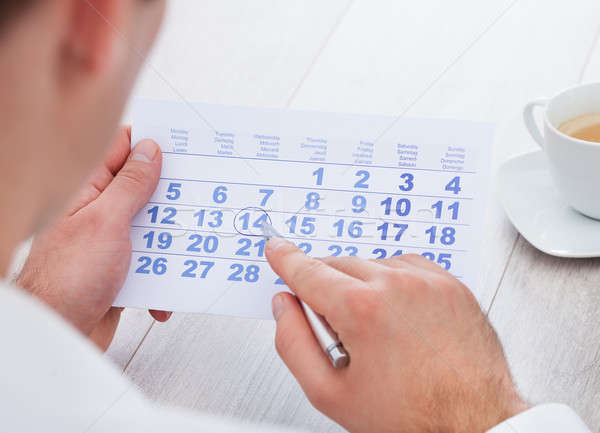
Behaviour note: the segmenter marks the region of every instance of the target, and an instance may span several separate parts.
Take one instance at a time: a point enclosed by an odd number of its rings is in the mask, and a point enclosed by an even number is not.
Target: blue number
[[[213,221],[208,222],[208,226],[215,228],[221,226],[223,222],[222,218],[224,214],[219,210],[214,210],[209,213],[209,215],[213,216]],[[197,226],[202,227],[204,224],[204,222],[206,211],[205,209],[201,209],[193,215],[197,218]]]
[[[259,276],[259,267],[256,265],[249,265],[246,269],[246,273],[244,277],[245,281],[250,282],[255,282],[258,280]]]
[[[451,268],[452,263],[451,262],[452,254],[446,253],[440,253],[437,258],[437,261],[435,254],[430,252],[424,252],[426,253],[422,253],[422,256],[434,262],[436,262],[446,270],[450,270]]]
[[[246,268],[246,272],[243,278],[240,276],[244,270],[244,266],[240,264],[233,264],[229,267],[234,271],[229,275],[228,280],[233,281],[242,281],[242,279],[248,282],[256,282],[259,277],[259,267],[256,265],[250,265]]]
[[[163,208],[163,213],[168,214],[159,222],[162,224],[175,224],[175,221],[173,219],[177,212],[175,208],[171,207]],[[151,215],[150,223],[156,223],[158,214],[159,207],[155,206],[149,209],[148,209],[147,213]]]
[[[216,251],[218,247],[218,238],[215,236],[207,236],[205,239],[204,246],[204,250],[208,253],[212,253]]]
[[[199,262],[200,266],[204,266],[204,268],[200,276],[202,279],[206,278],[207,274],[212,267],[214,266],[214,262],[205,261],[201,261]]]
[[[357,195],[352,198],[352,205],[354,206],[352,210],[355,213],[359,213],[363,212],[366,208],[366,198],[363,196]]]
[[[152,230],[142,237],[147,240],[146,247],[147,248],[152,248],[152,245],[154,237],[154,233]]]
[[[455,194],[459,194],[459,193],[462,189],[460,186],[460,177],[456,176],[446,185],[445,190],[445,191],[449,191],[454,193]]]
[[[312,217],[304,217],[302,223],[300,231],[302,234],[309,235],[315,232],[316,227],[314,223],[316,218]]]
[[[250,224],[250,213],[247,212],[238,217],[242,222],[242,230],[247,230]],[[253,222],[252,226],[256,228],[261,228],[264,224],[264,223],[268,221],[268,217],[266,213],[264,214],[263,214]]]
[[[157,275],[161,275],[165,273],[167,269],[166,264],[168,259],[160,258],[155,259],[153,263],[151,258],[146,256],[138,257],[138,262],[142,264],[136,269],[136,273],[148,274],[153,273]],[[147,268],[152,264],[151,271]]]
[[[398,216],[406,216],[410,213],[411,207],[411,203],[409,199],[403,198],[404,199],[399,199],[396,204],[396,212]]]
[[[303,217],[301,225],[300,233],[307,235],[313,234],[316,228],[314,222],[317,220],[313,217]],[[297,220],[298,216],[292,216],[285,222],[289,227],[290,233],[296,233]]]
[[[406,230],[407,230],[408,226],[407,224],[401,224],[395,223],[394,222],[393,227],[398,229],[398,230],[394,239],[396,241],[400,241],[402,236]]]
[[[172,235],[167,232],[163,232],[158,235],[158,243],[157,247],[160,249],[168,249],[172,242]],[[154,240],[155,231],[151,231],[142,237],[147,240],[146,248],[151,248]]]
[[[311,192],[306,195],[305,209],[312,210],[318,209],[319,205],[320,195],[316,192]]]
[[[440,238],[441,243],[445,245],[451,245],[455,243],[455,238],[456,230],[452,227],[444,227],[442,230],[442,235]],[[437,236],[437,227],[435,226],[430,227],[425,233],[429,235],[429,243],[431,244],[435,243]]]
[[[286,222],[285,220],[285,224],[289,226],[289,230],[292,235],[293,233],[294,235],[296,226],[297,220],[297,216],[291,216]]]
[[[357,238],[361,237],[363,233],[363,229],[362,227],[363,223],[360,221],[352,221],[348,226],[348,235],[353,238]],[[333,224],[333,227],[337,229],[336,234],[337,238],[343,236],[345,222],[342,218]]]
[[[215,210],[210,212],[210,216],[214,216],[214,221],[209,222],[208,225],[211,227],[215,228],[221,226],[223,221],[222,222],[223,213],[219,210]]]
[[[344,251],[348,252],[348,255],[351,256],[356,256],[358,252],[358,248],[354,246],[349,246],[345,248]]]
[[[168,188],[167,190],[168,194],[166,194],[166,198],[169,200],[177,200],[181,195],[181,190],[182,184],[180,183],[170,183]]]
[[[372,254],[376,255],[376,259],[383,259],[386,257],[387,253],[385,249],[381,248],[377,248],[372,251]]]
[[[228,190],[226,186],[220,186],[216,187],[213,193],[213,200],[214,202],[219,204],[223,203],[227,200],[227,196],[226,191]]]
[[[235,255],[250,256],[250,252],[248,250],[252,245],[252,241],[246,238],[242,238],[238,240],[238,244],[243,245],[236,251]],[[257,255],[260,257],[264,256],[265,240],[263,239],[254,244],[254,247],[257,248]]]
[[[458,218],[459,206],[459,202],[455,202],[455,203],[449,206],[448,209],[452,211],[452,215],[451,217],[453,220],[457,220]]]
[[[181,276],[183,277],[196,278],[197,274],[195,272],[199,265],[204,267],[200,275],[200,279],[205,279],[210,269],[214,266],[214,262],[204,261],[197,262],[196,260],[187,260],[184,262],[184,266],[189,266],[184,271]]]
[[[298,243],[298,248],[302,249],[305,254],[309,254],[310,253],[312,249],[312,245],[309,243],[304,242],[299,244]]]
[[[194,272],[198,266],[198,263],[194,260],[187,260],[184,262],[184,266],[188,266],[188,268],[184,270],[182,274],[181,275],[182,277],[186,277],[195,278],[196,276],[195,272]]]
[[[355,188],[368,188],[368,184],[366,183],[370,176],[369,172],[365,170],[360,170],[355,173],[355,176],[360,177],[360,178],[354,185]]]
[[[401,217],[406,216],[410,213],[411,208],[411,204],[410,200],[406,198],[402,198],[397,201],[395,209],[396,214]],[[391,206],[394,200],[390,197],[389,197],[379,203],[385,207],[384,214],[389,216],[391,212]]]
[[[459,202],[454,202],[452,205],[448,206],[448,210],[451,211],[451,217],[454,221],[458,219],[459,206],[460,206]],[[435,217],[436,219],[440,219],[442,217],[443,203],[442,201],[439,201],[432,205],[432,209],[435,210]]]
[[[157,275],[161,275],[165,273],[167,269],[166,264],[168,259],[164,258],[156,258],[154,262],[152,267],[152,271]]]
[[[276,279],[274,284],[281,285],[285,285],[285,282],[280,278],[278,278]]]
[[[442,235],[440,239],[441,243],[445,245],[451,245],[455,243],[455,236],[456,232],[455,228],[451,227],[446,227],[442,229]]]
[[[350,256],[356,256],[358,252],[358,248],[354,246],[348,246],[344,248],[338,245],[332,245],[328,247],[328,251],[332,252],[330,256],[340,256],[342,252],[343,251],[347,252],[349,257]]]
[[[439,253],[437,263],[441,265],[446,269],[444,270],[449,270],[451,267],[451,262],[452,254],[446,253]]]
[[[170,246],[172,242],[172,236],[171,234],[167,232],[162,232],[164,233],[160,233],[157,239],[158,239],[158,245],[157,245],[159,249],[168,249]]]
[[[264,194],[264,195],[261,201],[260,206],[265,206],[268,200],[272,195],[274,192],[274,190],[272,189],[261,189],[260,188],[259,193]]]
[[[409,225],[405,224],[394,223],[392,227],[398,229],[398,230],[394,238],[394,241],[400,241],[402,236],[407,229]],[[389,223],[386,222],[377,227],[377,231],[381,231],[381,240],[387,240],[388,234]]]
[[[205,209],[201,209],[193,215],[193,216],[197,218],[197,226],[201,227],[204,223],[204,217],[206,212]]]
[[[340,237],[343,235],[344,221],[345,220],[341,219],[339,220],[332,225],[336,228],[337,228],[336,236]]]
[[[386,250],[382,248],[377,248],[372,251],[372,254],[377,255],[376,259],[382,259],[386,258],[387,254]],[[398,256],[403,254],[403,250],[398,249],[390,256],[393,257]]]
[[[382,232],[381,236],[381,240],[386,240],[388,231],[389,223],[385,222],[387,223],[382,223],[381,225],[377,227],[377,231],[381,231]]]
[[[177,212],[175,208],[171,207],[168,207],[163,210],[163,214],[164,213],[168,214],[161,220],[161,224],[175,224],[175,222],[173,219]]]
[[[187,247],[187,251],[194,252],[202,252],[203,250],[208,253],[214,253],[218,247],[218,238],[214,236],[208,236],[205,238],[198,234],[193,234],[189,236],[189,240],[193,241],[191,245]]]
[[[433,253],[428,252],[424,252],[423,254],[422,252],[422,256],[432,261],[435,261],[435,254]]]
[[[250,215],[249,213],[244,213],[246,214],[242,214],[239,218],[242,222],[242,230],[247,230],[249,225],[249,221]]]
[[[380,205],[385,206],[384,215],[389,215],[391,211],[391,207],[392,199],[393,198],[389,197],[384,200],[380,202]]]
[[[238,276],[243,272],[244,267],[240,264],[233,264],[229,267],[234,271],[233,273],[229,275],[228,280],[233,281],[242,281],[242,277]]]
[[[317,177],[316,181],[316,185],[322,185],[324,169],[323,167],[320,167],[311,174],[314,174],[312,175]]]
[[[237,255],[250,256],[250,252],[246,251],[250,248],[252,241],[246,238],[242,238],[238,240],[238,244],[244,244],[239,248],[235,254]]]
[[[436,219],[440,219],[442,215],[442,210],[443,202],[441,201],[437,201],[439,202],[434,203],[431,208],[434,210],[435,210],[435,216],[434,216]]]
[[[264,226],[264,225],[268,220],[268,216],[265,212],[265,214],[262,214],[258,219],[257,218],[253,224],[253,227],[258,228],[260,228]]]
[[[332,245],[328,247],[328,251],[333,251],[331,255],[332,256],[338,256],[341,254],[342,250],[342,249],[340,246],[336,245]]]
[[[155,223],[157,219],[158,210],[158,206],[151,207],[153,208],[148,209],[147,213],[151,215],[150,223]]]
[[[436,227],[434,226],[431,227],[424,233],[429,235],[429,243],[431,244],[435,243],[436,237],[436,232],[437,234]],[[430,258],[428,257],[424,255],[424,257]]]
[[[404,184],[399,185],[399,189],[406,192],[411,191],[414,187],[414,175],[413,175],[409,173],[405,173],[400,176],[400,178],[404,180]]]
[[[354,221],[349,224],[348,229],[348,234],[353,238],[358,238],[362,236],[363,232],[362,225],[364,224],[360,221]]]
[[[150,257],[144,256],[142,256],[138,258],[138,262],[142,264],[136,269],[136,273],[149,274],[150,270],[146,268],[151,264],[152,260]]]

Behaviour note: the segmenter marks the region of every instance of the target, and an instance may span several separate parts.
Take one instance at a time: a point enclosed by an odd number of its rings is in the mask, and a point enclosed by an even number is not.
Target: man
[[[111,343],[121,311],[110,306],[125,277],[131,256],[129,229],[131,219],[148,200],[158,181],[162,157],[158,145],[148,139],[136,144],[130,153],[130,130],[122,129],[114,136],[121,112],[140,66],[140,57],[131,55],[124,40],[146,55],[161,20],[164,5],[162,0],[17,0],[0,2],[0,78],[2,147],[0,201],[4,208],[0,229],[0,270],[5,277],[12,251],[21,240],[37,233],[31,254],[15,286],[0,286],[0,301],[5,309],[0,319],[1,359],[0,410],[5,431],[175,431],[248,432],[253,430],[207,417],[154,408],[101,357],[97,348],[104,349]],[[314,406],[352,432],[589,432],[575,414],[564,405],[529,407],[516,392],[499,341],[469,290],[439,267],[418,256],[404,256],[388,260],[368,261],[352,258],[310,259],[285,240],[272,238],[265,249],[270,264],[288,286],[333,325],[353,358],[348,368],[334,371],[318,346],[293,295],[282,293],[273,298],[273,312],[277,323],[276,348]],[[169,312],[151,311],[158,321],[168,320]]]

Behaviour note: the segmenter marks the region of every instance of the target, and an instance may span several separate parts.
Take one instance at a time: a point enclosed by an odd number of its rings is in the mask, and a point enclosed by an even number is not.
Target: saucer
[[[504,163],[498,171],[498,187],[501,201],[509,219],[522,236],[536,248],[547,254],[560,257],[581,258],[600,257],[600,221],[586,217],[568,206],[562,199],[550,176],[549,162],[545,153],[538,151],[518,156]]]

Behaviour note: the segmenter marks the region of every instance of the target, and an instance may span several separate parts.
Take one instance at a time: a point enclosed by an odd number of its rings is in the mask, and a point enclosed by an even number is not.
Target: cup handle
[[[538,99],[531,102],[526,105],[523,112],[523,116],[525,124],[530,134],[535,141],[543,148],[545,142],[544,137],[534,117],[534,109],[537,107],[544,107],[548,104],[549,100],[544,98],[545,99]]]

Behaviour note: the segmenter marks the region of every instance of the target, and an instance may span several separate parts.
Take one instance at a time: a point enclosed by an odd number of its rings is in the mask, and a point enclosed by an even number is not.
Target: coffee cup
[[[564,122],[592,113],[600,113],[600,83],[591,83],[573,87],[563,91],[551,98],[534,100],[525,106],[523,114],[526,127],[533,138],[547,154],[550,164],[551,175],[565,202],[573,208],[586,216],[596,219],[600,219],[600,143],[582,140],[563,133],[559,128]],[[543,129],[539,127],[533,114],[536,109],[542,110]],[[522,186],[527,189],[527,184]]]

